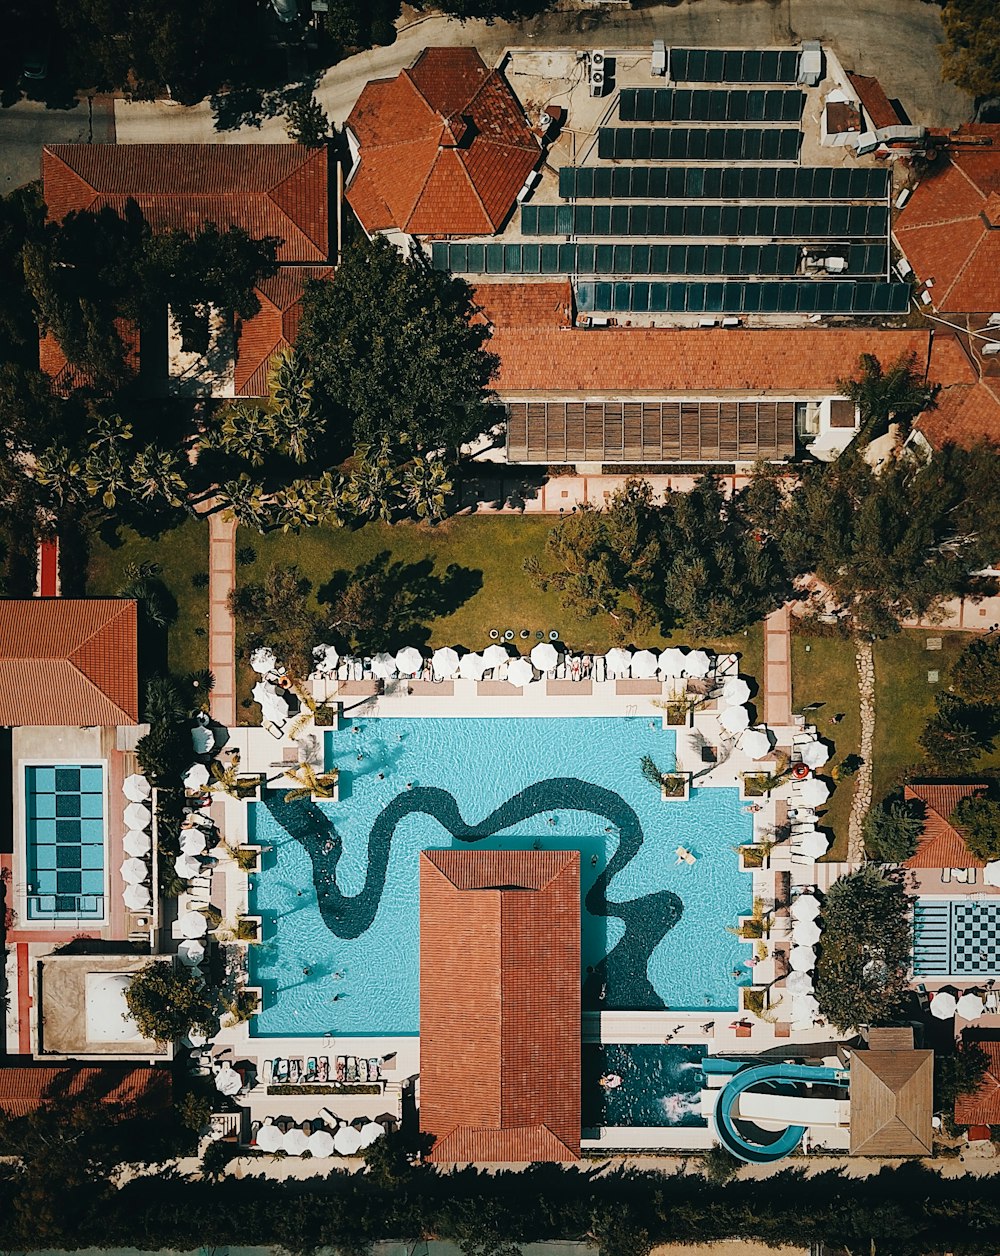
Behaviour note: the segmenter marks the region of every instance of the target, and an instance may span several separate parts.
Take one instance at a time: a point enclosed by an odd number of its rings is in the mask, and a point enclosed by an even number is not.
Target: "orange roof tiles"
[[[982,1123],[988,1125],[1000,1124],[1000,1041],[976,1038],[975,1043],[988,1057],[989,1064],[978,1089],[974,1093],[958,1095],[954,1105],[954,1118],[957,1123],[967,1125]]]
[[[934,331],[928,375],[930,382],[941,385],[934,408],[927,410],[916,419],[915,426],[935,448],[950,443],[968,448],[980,441],[991,441],[1000,444],[1000,380],[993,378],[980,378],[978,366],[962,339],[954,333]]]
[[[952,825],[949,818],[961,799],[979,794],[986,790],[986,784],[908,785],[904,787],[904,801],[917,800],[924,804],[926,811],[923,831],[916,851],[902,866],[913,868],[983,868],[986,862],[972,854],[967,848],[960,829]]]
[[[420,1126],[436,1140],[429,1159],[448,1162],[567,1161],[580,1158],[580,914],[579,853],[570,852],[430,850],[420,856]]]
[[[345,191],[348,200],[367,233],[394,228],[418,235],[475,235],[495,233],[510,213],[520,188],[539,160],[540,149],[508,84],[497,70],[490,70],[474,48],[428,48],[394,79],[368,82],[346,122],[360,146],[360,157]]]
[[[52,391],[66,398],[74,389],[93,386],[93,378],[86,370],[70,364],[54,335],[49,333],[39,337],[39,366],[41,371],[50,378]],[[141,337],[138,325],[130,319],[118,318],[114,320],[114,328],[122,344],[124,366],[127,373],[134,376],[139,374],[141,361],[140,352]]]
[[[921,280],[934,279],[930,297],[938,310],[954,312],[994,311],[1000,308],[1000,231],[991,219],[994,199],[1000,192],[1000,125],[983,124],[960,127],[958,136],[980,135],[992,139],[992,147],[974,148],[954,147],[940,157],[923,177],[899,217],[893,230],[898,244]]]
[[[90,726],[111,727],[136,724],[138,719],[137,638],[136,601],[125,599],[59,599],[0,600],[0,726]]]
[[[482,319],[502,329],[530,327],[572,327],[573,294],[571,282],[567,279],[528,284],[496,282],[480,284],[474,287],[474,301],[480,309]]]
[[[148,1096],[155,1095],[165,1103],[169,1098],[172,1077],[166,1070],[140,1066],[70,1067],[21,1065],[0,1067],[0,1109],[13,1118],[27,1116],[48,1102],[65,1097],[76,1098],[85,1093],[99,1098],[102,1104],[123,1108],[126,1112]]]
[[[279,239],[278,262],[325,263],[330,250],[329,225],[328,159],[326,150],[287,144],[69,144],[43,146],[42,161],[44,195],[50,219],[58,221],[71,211],[99,210],[107,206],[121,213],[129,201],[135,202],[154,231],[177,229],[193,231],[211,221],[223,230],[236,225],[258,240],[270,235]]]
[[[872,126],[876,130],[899,125],[902,121],[895,108],[889,100],[877,78],[848,72],[848,77],[858,96]]]
[[[269,363],[274,355],[294,344],[301,316],[301,300],[307,281],[328,279],[334,273],[331,267],[281,267],[274,276],[258,284],[255,290],[261,309],[251,318],[238,324],[238,340],[234,379],[236,396],[262,397],[267,395]]]

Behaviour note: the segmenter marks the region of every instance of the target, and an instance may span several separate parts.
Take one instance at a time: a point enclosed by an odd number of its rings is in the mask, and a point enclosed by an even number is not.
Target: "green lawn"
[[[357,530],[312,528],[297,536],[274,533],[262,538],[241,529],[236,547],[251,545],[257,554],[255,563],[237,568],[238,580],[260,579],[271,564],[296,564],[318,589],[338,570],[348,570],[382,552],[388,552],[392,561],[414,566],[416,575],[430,568],[433,576],[441,577],[452,563],[461,570],[441,592],[442,613],[428,615],[426,640],[416,644],[464,646],[478,651],[488,645],[490,629],[544,631],[556,630],[569,647],[577,651],[604,652],[610,645],[607,618],[586,619],[562,610],[557,592],[540,592],[523,571],[524,560],[531,554],[541,555],[553,519],[528,516],[480,517],[462,516],[435,527],[415,523],[369,524]],[[762,633],[756,626],[749,634],[728,640],[697,643],[737,652],[746,657],[742,669],[751,676],[761,675]],[[637,644],[656,648],[670,641],[657,632]],[[690,636],[682,632],[675,634],[678,643],[687,643]]]
[[[116,545],[110,545],[97,535],[91,536],[86,591],[90,596],[115,595],[124,583],[124,570],[129,563],[154,562],[161,568],[159,576],[177,603],[177,617],[168,629],[167,660],[170,671],[180,674],[208,667],[208,640],[207,633],[208,589],[193,587],[192,574],[208,571],[208,523],[188,518],[184,523],[154,539],[143,537],[127,527],[118,528]]]

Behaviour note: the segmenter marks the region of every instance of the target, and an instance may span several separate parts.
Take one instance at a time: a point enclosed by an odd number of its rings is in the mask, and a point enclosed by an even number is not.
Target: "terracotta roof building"
[[[933,1050],[854,1050],[850,1063],[850,1153],[857,1155],[890,1156],[927,1155],[932,1152],[933,1070]]]
[[[579,1159],[581,1126],[580,893],[578,852],[429,850],[420,856],[420,1127],[435,1138],[430,1160],[448,1162],[499,1162],[568,1161]]]
[[[1000,124],[963,125],[956,134],[960,136],[980,136],[991,140],[991,147],[954,147],[941,154],[923,177],[897,219],[893,236],[921,280],[934,280],[930,295],[935,308],[944,312],[1000,311]]]
[[[0,1067],[0,1109],[12,1118],[20,1118],[31,1114],[48,1103],[64,1098],[77,1098],[85,1094],[99,1099],[102,1104],[121,1109],[126,1117],[140,1105],[164,1106],[170,1101],[171,1077],[167,1070],[145,1067],[119,1066],[97,1067],[61,1067],[25,1065]]]
[[[989,1061],[987,1069],[977,1090],[973,1093],[958,1095],[954,1107],[954,1118],[957,1123],[970,1126],[975,1124],[1000,1125],[1000,1041],[976,1038],[975,1043],[987,1056]]]
[[[247,397],[262,397],[268,394],[267,380],[270,361],[274,355],[293,345],[297,334],[301,315],[301,301],[307,281],[328,279],[334,274],[331,267],[296,266],[279,268],[277,274],[257,285],[255,289],[261,309],[251,318],[238,324],[238,353],[235,365],[235,395]]]
[[[39,368],[50,378],[52,390],[65,398],[75,389],[92,386],[93,380],[88,372],[69,363],[55,336],[50,333],[39,337]],[[125,371],[132,376],[138,376],[140,368],[140,328],[134,321],[123,318],[114,319],[114,327],[122,345]]]
[[[848,71],[848,78],[856,93],[867,116],[869,129],[878,131],[887,128],[901,125],[903,121],[895,107],[887,97],[878,78],[858,74]]]
[[[933,336],[930,363],[928,374],[930,381],[941,386],[934,406],[919,416],[913,426],[937,449],[948,443],[968,448],[980,441],[1000,442],[1000,368],[995,357],[981,358],[971,350],[969,336],[935,330]],[[977,347],[981,353],[982,343],[977,341]]]
[[[120,213],[133,201],[154,231],[177,229],[193,232],[209,221],[223,230],[236,225],[254,238],[278,237],[277,259],[283,263],[320,263],[328,261],[330,250],[328,151],[289,144],[67,144],[42,147],[43,192],[50,219],[59,222],[71,211],[95,211],[109,207]]]
[[[951,823],[950,816],[961,799],[982,794],[988,787],[984,784],[908,785],[904,787],[904,802],[919,801],[925,808],[924,828],[916,851],[902,866],[912,868],[983,868],[986,862],[971,853],[966,845],[960,829]]]
[[[136,724],[138,720],[137,641],[137,602],[126,599],[60,599],[0,600],[0,726],[36,726],[113,727]]]
[[[348,201],[367,233],[394,229],[417,235],[480,235],[496,233],[509,215],[521,186],[540,160],[541,150],[508,83],[498,71],[489,69],[474,48],[428,48],[394,79],[368,82],[345,123],[360,151],[346,190]]]

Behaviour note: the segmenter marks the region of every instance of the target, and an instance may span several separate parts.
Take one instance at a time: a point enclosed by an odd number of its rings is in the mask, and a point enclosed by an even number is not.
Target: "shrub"
[[[893,800],[881,807],[872,808],[865,820],[864,833],[866,846],[871,855],[878,860],[889,863],[900,863],[913,856],[923,829],[923,818],[918,807],[899,800]]]
[[[934,1062],[934,1107],[936,1112],[952,1111],[957,1098],[961,1095],[974,1093],[978,1089],[989,1063],[989,1058],[979,1046],[972,1042],[962,1044],[950,1053],[935,1051]]]
[[[209,583],[209,573],[206,571],[198,571],[191,574],[190,578],[192,587],[196,589],[203,589],[208,587]]]
[[[251,565],[256,561],[257,555],[256,551],[253,546],[248,544],[237,547],[235,555],[237,565],[242,566],[247,566]]]
[[[721,1145],[715,1145],[704,1154],[702,1163],[705,1175],[711,1183],[722,1185],[736,1175],[743,1166],[743,1162]]]
[[[988,862],[1000,859],[1000,802],[982,796],[969,796],[960,800],[950,818],[953,824],[960,828],[967,847],[972,854]]]
[[[143,1036],[158,1042],[175,1042],[193,1029],[206,1033],[215,1033],[218,1027],[218,1018],[211,995],[191,970],[174,970],[170,964],[155,961],[146,965],[135,974],[126,991],[126,1003]]]

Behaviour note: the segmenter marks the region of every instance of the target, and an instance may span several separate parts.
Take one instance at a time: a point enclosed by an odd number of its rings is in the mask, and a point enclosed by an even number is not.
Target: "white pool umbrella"
[[[335,1149],[339,1154],[347,1156],[356,1154],[362,1148],[360,1132],[352,1126],[346,1125],[338,1129],[333,1139]]]
[[[799,800],[807,806],[816,807],[826,802],[830,794],[830,789],[824,781],[812,775],[799,783],[795,792]]]
[[[199,873],[201,866],[195,858],[191,856],[182,854],[176,857],[174,861],[174,869],[177,875],[186,880],[195,877]]]
[[[123,786],[123,795],[131,802],[142,802],[148,799],[151,793],[151,787],[149,782],[142,774],[134,773],[124,779]]]
[[[273,651],[266,647],[260,647],[253,652],[250,657],[250,667],[259,674],[263,675],[274,670],[277,664],[277,659]]]
[[[508,681],[515,686],[524,686],[534,681],[534,672],[530,660],[520,657],[513,660],[510,664],[508,672]]]
[[[808,972],[814,970],[816,958],[813,948],[805,946],[793,946],[790,952],[789,959],[790,966],[793,971]]]
[[[531,649],[530,658],[532,663],[540,672],[546,672],[557,666],[559,657],[557,651],[553,645],[547,642],[539,642]]]
[[[120,871],[123,880],[129,884],[140,884],[148,879],[148,866],[141,858],[126,858],[121,865]]]
[[[630,673],[632,656],[630,651],[620,648],[613,648],[606,654],[606,668],[608,677],[628,677]]]
[[[820,941],[821,929],[815,920],[807,920],[803,919],[795,922],[792,931],[792,937],[795,944],[806,946],[813,946]]]
[[[484,662],[487,669],[493,669],[508,661],[510,657],[509,651],[503,646],[496,644],[492,644],[483,651]]]
[[[750,689],[747,683],[740,678],[734,677],[727,680],[723,688],[722,697],[724,704],[731,706],[738,706],[746,703],[750,697]]]
[[[181,963],[188,967],[194,967],[201,963],[205,956],[206,950],[204,942],[192,939],[183,941],[179,944],[177,953]]]
[[[433,675],[436,680],[452,679],[459,669],[459,657],[456,651],[450,647],[443,647],[434,651],[431,662]]]
[[[764,757],[771,751],[771,742],[765,731],[755,729],[748,729],[742,736],[740,740],[740,749],[750,758],[756,760]]]
[[[231,1097],[239,1093],[243,1085],[242,1076],[226,1062],[215,1077],[215,1087],[221,1094]]]
[[[719,716],[719,723],[723,730],[736,735],[748,728],[749,722],[749,714],[744,706],[732,706],[724,709]]]
[[[822,833],[815,829],[803,835],[796,845],[799,853],[810,859],[817,859],[826,854],[829,848],[829,839]]]
[[[792,1019],[796,1021],[811,1020],[819,1014],[819,1003],[813,994],[803,994],[803,995],[793,996],[791,1005]]]
[[[149,853],[151,849],[151,838],[149,833],[141,830],[129,829],[125,834],[123,841],[123,849],[128,856],[142,856]]]
[[[190,767],[183,778],[183,783],[186,790],[197,790],[202,788],[207,785],[210,779],[210,774],[208,768],[203,763],[196,763]]]
[[[818,900],[811,894],[801,894],[792,901],[790,911],[792,918],[796,920],[812,920],[821,914],[821,906]]]
[[[376,1122],[368,1122],[362,1126],[359,1132],[362,1147],[367,1147],[376,1141],[386,1133],[384,1127]]]
[[[198,856],[205,853],[205,840],[203,831],[198,828],[191,828],[183,832],[180,843],[180,848],[182,856]]]
[[[335,646],[322,644],[314,648],[313,655],[316,665],[316,670],[323,672],[331,672],[335,670],[339,662],[339,653]]]
[[[658,669],[663,677],[674,678],[680,678],[684,673],[685,655],[683,651],[675,647],[669,647],[660,652],[658,659]]]
[[[256,1135],[256,1144],[259,1149],[267,1153],[273,1153],[283,1148],[284,1136],[281,1130],[275,1124],[262,1124]]]
[[[711,657],[703,650],[694,650],[686,655],[684,664],[687,675],[696,678],[706,677],[711,667]]]
[[[800,745],[799,751],[801,760],[808,766],[814,769],[823,766],[828,760],[830,756],[829,750],[823,742],[816,740]]]
[[[288,716],[288,706],[274,685],[264,681],[260,681],[251,689],[253,700],[260,705],[263,719],[272,722],[278,722],[286,720]]]
[[[380,652],[373,657],[371,665],[373,675],[384,680],[392,680],[397,676],[398,670],[394,656],[386,652]]]
[[[640,650],[634,654],[631,660],[632,677],[643,679],[648,679],[656,676],[657,666],[657,658],[650,650]]]
[[[461,657],[459,665],[459,676],[464,679],[477,681],[481,679],[487,665],[483,655],[476,653],[467,653]]]
[[[301,1156],[308,1148],[308,1136],[301,1128],[293,1127],[285,1133],[283,1140],[283,1148],[288,1155]]]
[[[148,907],[151,901],[150,890],[145,884],[128,884],[122,894],[124,905],[130,910],[139,911]]]
[[[957,1015],[966,1020],[976,1020],[984,1013],[984,1002],[981,997],[968,991],[958,999],[956,1007]]]
[[[151,821],[151,811],[145,804],[132,802],[126,807],[123,814],[126,827],[134,829],[143,829],[148,827]]]
[[[334,1138],[326,1129],[318,1129],[309,1135],[307,1149],[314,1158],[329,1158],[334,1152]]]
[[[793,971],[785,978],[784,987],[791,995],[804,994],[810,993],[813,989],[813,982],[810,974],[803,971]]]
[[[945,990],[941,990],[934,994],[930,1002],[930,1011],[934,1017],[944,1020],[950,1019],[955,1015],[957,1008],[957,1003],[953,994]]]
[[[994,861],[986,864],[983,877],[984,883],[993,886],[1000,886],[1000,861]]]
[[[191,735],[192,747],[195,754],[202,755],[210,753],[214,746],[214,734],[211,728],[199,724],[191,729]]]
[[[178,932],[182,938],[190,939],[201,938],[207,934],[207,919],[202,913],[195,911],[190,911],[181,915],[176,922]]]
[[[397,668],[401,676],[413,676],[420,672],[423,665],[423,655],[414,647],[405,647],[396,652],[395,659]]]

